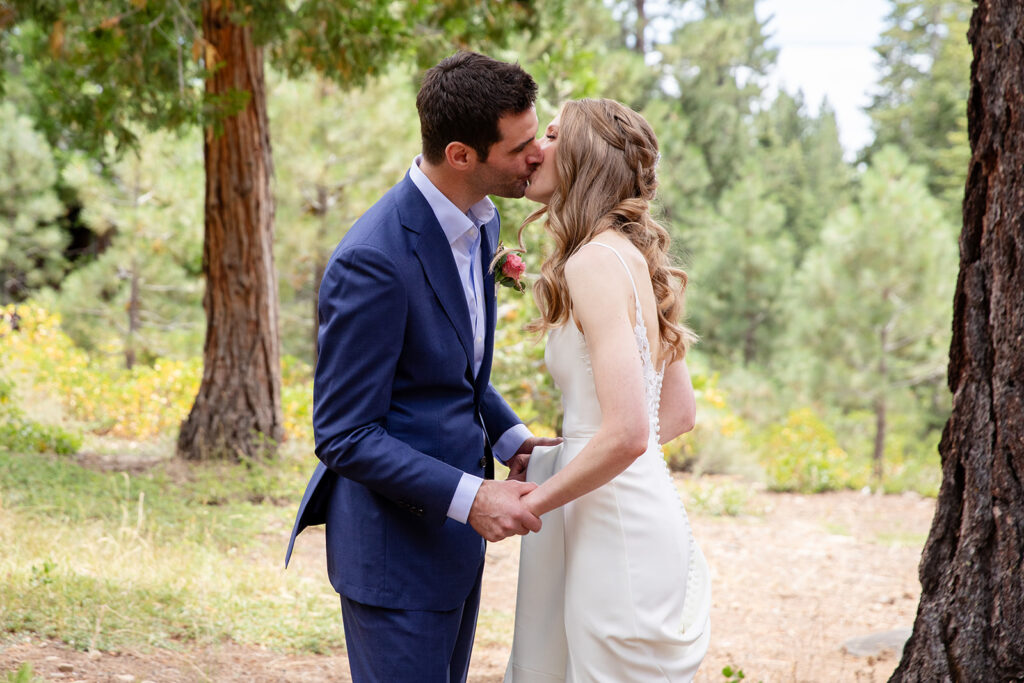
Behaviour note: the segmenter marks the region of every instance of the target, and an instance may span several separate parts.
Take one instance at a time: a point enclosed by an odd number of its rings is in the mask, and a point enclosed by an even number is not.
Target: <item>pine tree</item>
[[[201,349],[201,272],[203,200],[199,190],[204,168],[195,134],[182,137],[168,132],[140,133],[136,147],[105,167],[83,154],[75,154],[64,167],[64,182],[73,189],[81,205],[80,219],[108,244],[104,251],[71,273],[49,297],[62,316],[62,326],[80,346],[122,354],[126,368],[159,356],[193,356]]]
[[[0,102],[0,163],[4,171],[0,174],[0,305],[22,300],[31,290],[58,282],[65,272],[63,253],[68,236],[60,230],[56,220],[64,210],[56,195],[57,173],[51,150],[45,138],[35,131],[29,118],[19,113],[11,103]]]
[[[788,293],[790,334],[782,344],[795,351],[790,364],[809,397],[840,407],[843,411],[867,410],[875,416],[873,459],[877,479],[882,478],[887,428],[893,410],[911,411],[914,401],[912,389],[923,384],[937,385],[944,363],[943,349],[948,341],[950,278],[955,257],[954,228],[943,220],[941,204],[928,193],[923,167],[913,166],[897,148],[888,146],[876,154],[861,180],[856,203],[839,211],[825,224],[820,243],[808,253]]]
[[[966,39],[967,24],[972,5],[971,0],[894,0],[887,19],[888,27],[883,33],[876,51],[880,57],[882,74],[878,91],[867,111],[872,118],[875,140],[865,153],[866,158],[887,144],[894,144],[902,148],[913,163],[924,166],[928,172],[928,183],[931,193],[946,201],[950,218],[958,218],[969,154],[966,132],[966,103],[969,87],[970,47]]]

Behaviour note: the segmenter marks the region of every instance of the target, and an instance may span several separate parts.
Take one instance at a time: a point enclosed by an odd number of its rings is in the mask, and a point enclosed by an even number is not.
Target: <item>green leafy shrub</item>
[[[52,452],[62,455],[70,455],[76,453],[81,447],[81,436],[57,426],[42,424],[28,420],[16,419],[0,423],[0,450],[7,450],[15,452]]]
[[[702,474],[749,474],[749,458],[744,436],[748,428],[745,421],[733,410],[719,384],[719,375],[703,372],[699,366],[693,366],[691,372],[697,404],[697,419],[694,429],[664,445],[663,450],[667,464],[673,471],[690,471]]]
[[[137,365],[129,370],[120,365],[118,354],[90,354],[75,345],[62,330],[60,317],[35,306],[19,305],[0,309],[0,371],[6,379],[0,380],[0,417],[5,417],[4,411],[18,410],[12,395],[16,386],[28,387],[49,403],[59,405],[64,415],[88,432],[117,438],[143,440],[176,430],[188,414],[197,393],[202,373],[202,358],[179,360],[156,358],[151,365]],[[291,357],[282,358],[282,400],[287,437],[311,442],[312,373],[309,366]],[[20,443],[33,442],[41,433],[62,448],[69,448],[76,440],[70,432],[32,423],[36,428],[27,431],[12,428],[4,432]],[[17,330],[11,323],[16,318]]]
[[[19,452],[53,452],[63,455],[69,455],[78,451],[81,446],[81,436],[58,426],[45,424],[26,418],[15,397],[15,384],[8,379],[0,378],[0,450]]]
[[[525,423],[539,428],[536,434],[556,433],[561,423],[561,405],[558,392],[544,362],[545,343],[543,339],[523,328],[526,324],[538,316],[539,312],[529,293],[523,294],[507,288],[499,288],[498,299],[497,324],[491,382]],[[528,263],[532,263],[533,255],[527,254]]]
[[[860,488],[867,483],[869,474],[867,461],[857,462],[839,446],[833,432],[812,410],[805,408],[790,412],[783,424],[771,426],[755,440],[760,462],[764,469],[769,488],[773,490],[812,493],[849,488]]]
[[[713,516],[738,516],[755,513],[760,514],[761,510],[754,510],[751,504],[751,485],[729,481],[719,482],[702,479],[690,479],[683,483],[683,489],[687,497],[687,510]]]
[[[45,679],[35,676],[33,668],[30,663],[23,663],[17,671],[8,672],[4,680],[8,683],[35,683],[45,681]]]

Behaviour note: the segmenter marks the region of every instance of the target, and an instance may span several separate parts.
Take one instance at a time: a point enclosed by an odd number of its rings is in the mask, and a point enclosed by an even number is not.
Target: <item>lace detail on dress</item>
[[[665,474],[664,483],[670,487],[679,501],[680,512],[686,523],[690,559],[686,580],[686,592],[681,629],[687,638],[696,638],[703,629],[709,607],[708,599],[699,591],[699,587],[708,581],[708,569],[705,558],[696,543],[685,508],[673,481],[667,462],[662,458]],[[636,321],[634,331],[640,354],[645,384],[651,443],[657,445],[660,453],[660,424],[659,420],[661,392],[665,365],[656,371],[653,364],[650,345],[635,282],[626,262],[619,252],[609,245],[599,242],[589,242],[609,249],[616,254],[626,271],[634,291]],[[589,355],[585,353],[584,357],[588,370],[592,373]]]
[[[664,365],[659,372],[654,369],[649,341],[639,302],[637,302],[637,321],[634,330],[640,353],[645,383],[646,399],[651,435],[654,443],[660,443],[660,402]]]
[[[592,241],[587,243],[604,247],[613,252],[622,264],[633,288],[635,308],[635,323],[633,328],[640,355],[645,386],[646,407],[648,411],[650,434],[650,438],[655,444],[660,444],[660,423],[659,419],[661,391],[664,374],[664,363],[660,370],[656,370],[653,363],[650,345],[639,299],[638,291],[631,272],[623,257],[615,248],[601,242]],[[584,358],[588,371],[592,372],[591,362],[588,354],[584,354]]]

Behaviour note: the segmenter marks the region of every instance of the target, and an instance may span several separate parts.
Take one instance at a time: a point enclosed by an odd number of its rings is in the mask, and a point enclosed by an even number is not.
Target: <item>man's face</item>
[[[508,114],[500,118],[498,124],[500,139],[491,146],[486,161],[478,163],[472,178],[475,188],[483,194],[512,198],[523,198],[530,176],[543,160],[543,156],[539,143],[536,139],[539,121],[533,107],[519,114]]]

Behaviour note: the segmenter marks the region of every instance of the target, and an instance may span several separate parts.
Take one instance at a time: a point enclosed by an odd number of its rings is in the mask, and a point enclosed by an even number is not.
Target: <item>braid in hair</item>
[[[534,292],[542,315],[527,327],[540,332],[567,322],[570,312],[570,301],[564,271],[566,261],[583,245],[605,230],[613,229],[627,237],[646,258],[657,304],[660,337],[670,361],[683,357],[697,336],[680,322],[684,312],[684,293],[687,281],[685,272],[671,264],[668,252],[670,241],[669,233],[650,214],[650,203],[655,197],[658,184],[656,170],[659,157],[657,140],[648,123],[639,114],[612,99],[586,99],[566,102],[562,109],[556,165],[559,183],[549,203],[529,216],[520,229],[546,215],[546,229],[554,239],[554,250],[544,262]]]

